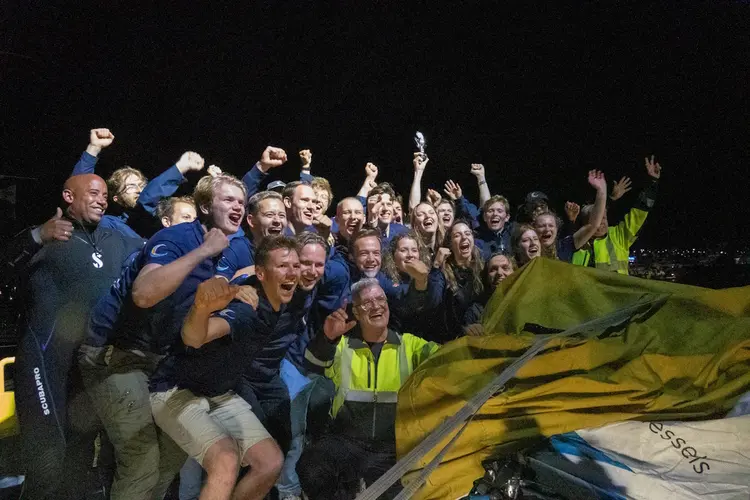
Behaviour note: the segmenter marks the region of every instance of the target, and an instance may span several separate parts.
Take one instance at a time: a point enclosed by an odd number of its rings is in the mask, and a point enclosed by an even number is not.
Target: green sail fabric
[[[399,457],[405,454],[419,443],[446,418],[460,410],[468,400],[533,344],[534,333],[564,330],[612,313],[647,297],[667,296],[661,307],[633,317],[624,323],[580,336],[552,340],[543,351],[525,364],[502,392],[488,401],[479,411],[415,498],[450,500],[465,495],[483,472],[481,461],[490,456],[520,450],[546,436],[628,420],[678,420],[716,418],[727,412],[741,394],[750,390],[750,287],[716,290],[645,280],[544,259],[537,258],[503,282],[488,304],[483,323],[487,336],[462,338],[447,344],[415,371],[400,391],[396,429]],[[429,462],[453,436],[448,437],[420,460],[419,469]],[[418,468],[403,478],[405,482],[418,473]]]

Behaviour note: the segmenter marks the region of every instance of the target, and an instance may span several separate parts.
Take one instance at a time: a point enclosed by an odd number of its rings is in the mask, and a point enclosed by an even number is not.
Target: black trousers
[[[326,434],[316,442],[307,446],[297,466],[297,470],[302,488],[310,500],[350,500],[356,497],[362,480],[369,486],[391,468],[396,462],[395,443],[365,441],[340,434]],[[393,499],[402,488],[400,482],[390,488],[385,494],[381,495],[380,499]]]
[[[87,476],[91,473],[94,438],[101,427],[81,383],[77,365],[72,363],[76,344],[62,340],[45,343],[31,328],[27,328],[18,347],[14,376],[14,386],[17,411],[21,432],[15,465],[21,468],[26,475],[22,498],[34,499],[59,498],[79,498],[90,483]]]

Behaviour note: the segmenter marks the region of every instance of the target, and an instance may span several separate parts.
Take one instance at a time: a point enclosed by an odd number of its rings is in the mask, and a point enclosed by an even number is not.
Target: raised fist
[[[199,284],[195,295],[194,304],[195,308],[211,311],[217,311],[226,307],[235,297],[238,292],[238,286],[229,284],[224,278],[216,277],[207,280]]]
[[[275,147],[268,146],[263,152],[259,161],[262,170],[265,172],[270,169],[282,166],[287,160],[287,154],[283,149]]]
[[[207,170],[207,174],[211,176],[211,177],[215,177],[222,174],[222,171],[218,166],[214,165],[210,165]]]
[[[481,180],[485,178],[485,167],[481,164],[472,164],[471,167],[471,174],[478,178],[477,179]]]
[[[209,256],[212,257],[220,254],[223,250],[229,246],[229,240],[225,234],[218,228],[213,228],[204,235],[204,241],[201,245]]]
[[[185,173],[190,170],[199,171],[204,168],[204,160],[199,154],[194,152],[189,151],[184,153],[180,158],[175,165],[181,173]]]
[[[302,164],[304,170],[306,166],[308,170],[312,160],[312,154],[310,150],[306,149],[300,151],[299,154]]]
[[[113,143],[115,137],[108,128],[99,128],[90,130],[90,145],[97,147],[101,149],[105,148],[109,146]]]
[[[378,172],[378,167],[372,163],[367,163],[365,167],[366,178],[371,180],[373,181],[377,178],[379,171]]]

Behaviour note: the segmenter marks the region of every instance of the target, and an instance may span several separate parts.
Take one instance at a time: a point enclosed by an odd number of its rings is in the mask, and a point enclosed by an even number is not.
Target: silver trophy
[[[414,138],[415,144],[422,156],[425,156],[425,150],[426,142],[424,136],[421,132],[417,131]]]

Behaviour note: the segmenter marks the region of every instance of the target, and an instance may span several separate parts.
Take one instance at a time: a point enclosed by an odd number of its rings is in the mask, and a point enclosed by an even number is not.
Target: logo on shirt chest
[[[93,252],[95,253],[92,253],[91,257],[93,261],[92,265],[96,268],[99,269],[103,267],[102,254],[98,252]]]

